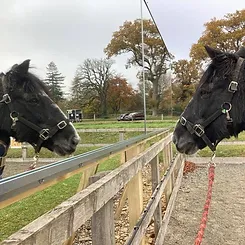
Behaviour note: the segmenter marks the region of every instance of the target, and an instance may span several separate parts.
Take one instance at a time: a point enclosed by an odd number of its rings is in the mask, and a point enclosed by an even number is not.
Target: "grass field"
[[[76,175],[72,177],[40,192],[17,203],[11,205],[1,210],[0,211],[0,242],[4,239],[44,213],[53,208],[76,193],[76,190],[78,186],[80,175]],[[106,121],[96,122],[90,121],[75,124],[77,129],[88,128],[144,128],[144,122],[128,122]],[[114,143],[118,141],[119,137],[118,133],[112,133],[80,133],[81,139],[81,143]],[[245,156],[245,146],[218,146],[217,152],[217,156]],[[156,128],[169,128],[173,131],[177,119],[170,119],[162,121],[155,121],[147,122],[147,127]],[[120,160],[120,156],[118,155],[100,164],[99,171],[114,169],[119,165]],[[80,154],[94,149],[99,147],[78,147],[74,155]],[[8,153],[8,157],[21,157],[21,151],[18,149],[10,149]],[[42,149],[40,157],[56,157],[58,156],[44,149]],[[211,151],[207,148],[198,153],[199,156],[211,156]],[[125,139],[139,135],[142,132],[131,132],[125,134]],[[28,155],[31,156],[35,155],[32,148],[28,148]],[[245,140],[245,133],[240,133],[239,140]],[[238,139],[232,138],[231,137],[230,142]]]
[[[20,201],[0,210],[0,241],[5,239],[18,230],[29,223],[56,206],[62,202],[75,194],[78,187],[79,181],[81,177],[81,173],[74,176],[46,189]],[[99,173],[101,171],[112,170],[119,166],[120,160],[120,155],[117,155],[105,161],[100,164],[98,169]]]
[[[76,123],[74,124],[77,129],[91,129],[95,128],[99,129],[104,128],[144,128],[144,121],[127,121],[129,122],[117,121],[112,122],[110,121],[97,121],[93,122],[86,122]],[[167,128],[171,127],[173,128],[176,123],[177,119],[173,118],[175,119],[160,120],[154,121],[148,121],[146,124],[148,128]]]

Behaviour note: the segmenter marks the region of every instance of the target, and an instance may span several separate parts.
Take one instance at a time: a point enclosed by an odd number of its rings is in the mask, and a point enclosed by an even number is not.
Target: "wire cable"
[[[171,56],[170,52],[169,52],[164,40],[158,27],[151,11],[146,1],[147,0],[143,0],[150,15],[154,24],[155,24],[157,30],[161,38],[166,50],[169,55],[170,56]]]

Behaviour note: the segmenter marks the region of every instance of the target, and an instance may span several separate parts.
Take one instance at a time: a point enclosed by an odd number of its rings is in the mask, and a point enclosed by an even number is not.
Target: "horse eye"
[[[211,93],[211,91],[203,89],[200,91],[200,95],[202,99],[206,99],[209,98],[209,97]]]
[[[37,104],[39,102],[37,98],[33,98],[28,101],[28,102],[33,104]]]

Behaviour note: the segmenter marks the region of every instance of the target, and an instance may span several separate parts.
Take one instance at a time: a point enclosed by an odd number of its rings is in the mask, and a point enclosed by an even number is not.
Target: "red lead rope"
[[[214,178],[215,171],[214,173],[215,168],[215,164],[211,162],[209,166],[208,175],[209,180],[208,187],[208,191],[203,213],[201,222],[197,236],[195,240],[195,245],[200,245],[202,241],[204,234],[204,233],[207,223],[208,214],[210,206],[212,194],[212,190]]]

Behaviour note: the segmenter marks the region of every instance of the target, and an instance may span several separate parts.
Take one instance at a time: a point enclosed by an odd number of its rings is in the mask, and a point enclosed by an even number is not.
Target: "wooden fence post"
[[[96,173],[98,166],[97,164],[96,166],[94,166],[85,170],[82,174],[77,190],[77,192],[78,192],[86,188],[89,184],[89,178]],[[71,237],[63,244],[66,245],[72,245],[73,243],[74,237],[75,239],[75,233],[73,233]]]
[[[92,233],[92,244],[95,245],[113,245],[115,244],[114,223],[113,199],[112,199],[106,203],[103,207],[92,216],[92,227],[91,225]],[[95,182],[110,172],[108,171],[104,172],[101,172],[89,178],[89,184],[91,184]]]
[[[125,131],[119,131],[119,141],[123,141],[124,139],[124,135]]]
[[[21,144],[22,152],[22,158],[24,161],[27,157],[27,143],[23,143]]]
[[[170,144],[166,145],[163,151],[164,156],[163,160],[164,158],[164,171],[166,171],[169,167],[171,162],[170,159],[171,159],[170,156],[169,145]],[[169,180],[165,190],[165,193],[166,205],[168,204],[172,191],[173,187],[172,178],[172,176]]]
[[[160,180],[159,162],[159,157],[158,155],[151,161],[150,165],[151,165],[152,185],[152,191],[153,193],[155,189],[158,184],[159,184]],[[160,201],[154,213],[154,223],[155,237],[157,237],[159,230],[161,226],[162,218],[162,208],[161,201]]]
[[[129,182],[127,186],[128,207],[129,213],[129,228],[132,230],[137,222],[143,210],[143,188],[142,171],[139,171]],[[141,145],[131,149],[131,151],[127,151],[126,160],[130,159],[137,155],[143,147]],[[140,245],[144,245],[145,241],[144,236],[141,241]]]

